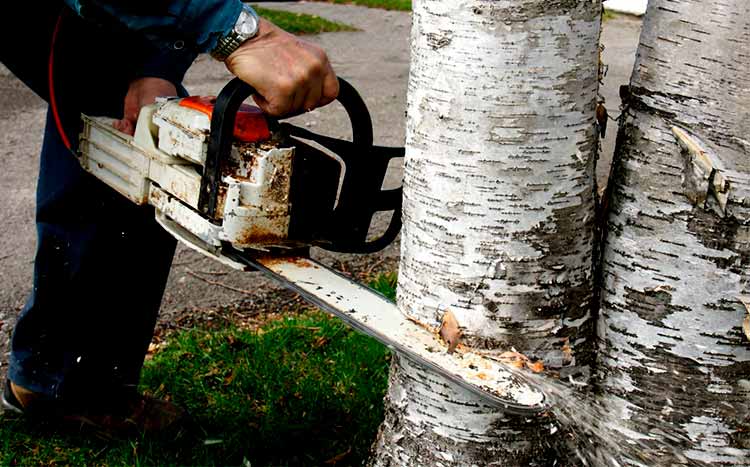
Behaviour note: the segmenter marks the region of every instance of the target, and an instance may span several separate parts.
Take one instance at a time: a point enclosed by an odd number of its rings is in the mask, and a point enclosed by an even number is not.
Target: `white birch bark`
[[[631,95],[620,130],[603,262],[602,310],[598,330],[602,342],[599,366],[606,414],[602,423],[619,437],[618,465],[670,466],[675,465],[750,465],[750,348],[741,326],[748,313],[739,298],[749,293],[750,235],[750,7],[747,0],[650,0],[631,83]],[[679,146],[674,127],[697,146],[703,154]]]
[[[401,265],[399,280],[399,305],[403,312],[425,324],[438,327],[445,311],[451,310],[464,330],[463,344],[497,353],[515,349],[564,377],[587,378],[593,356],[592,275],[596,138],[595,111],[601,2],[594,0],[416,0],[413,5],[412,58],[409,84]],[[481,400],[400,358],[394,360],[386,403],[386,418],[374,447],[373,466],[434,465],[545,465],[549,460],[550,419],[515,416],[488,408]]]

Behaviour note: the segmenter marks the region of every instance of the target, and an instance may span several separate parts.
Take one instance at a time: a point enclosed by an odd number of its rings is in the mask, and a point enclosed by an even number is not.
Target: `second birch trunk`
[[[603,269],[603,300],[599,331],[602,342],[600,366],[604,410],[603,425],[620,439],[621,453],[613,453],[618,465],[659,466],[686,465],[749,465],[750,455],[750,346],[742,328],[748,309],[750,251],[750,8],[746,0],[650,0],[619,136]]]

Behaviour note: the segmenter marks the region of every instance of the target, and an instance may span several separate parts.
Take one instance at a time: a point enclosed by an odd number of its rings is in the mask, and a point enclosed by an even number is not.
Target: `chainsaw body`
[[[373,147],[371,121],[366,106],[354,89],[343,81],[341,100],[352,121],[353,141],[338,140],[311,133],[304,129],[269,119],[257,108],[241,104],[253,90],[240,81],[236,80],[227,85],[218,98],[163,99],[141,110],[133,137],[114,130],[111,119],[83,116],[84,128],[80,138],[80,164],[88,171],[136,203],[154,205],[158,222],[173,235],[194,249],[238,268],[247,267],[230,259],[222,250],[229,247],[239,251],[262,252],[303,249],[313,245],[335,251],[368,253],[383,248],[395,238],[400,228],[401,189],[381,190],[390,159],[403,156],[403,148]],[[380,211],[393,211],[392,220],[380,235],[372,236],[370,228],[374,214]]]

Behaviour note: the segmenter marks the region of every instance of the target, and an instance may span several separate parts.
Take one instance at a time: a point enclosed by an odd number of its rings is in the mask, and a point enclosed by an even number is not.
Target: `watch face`
[[[235,26],[235,31],[239,34],[248,37],[253,35],[256,33],[258,25],[256,18],[250,14],[243,10],[241,12],[237,22]]]

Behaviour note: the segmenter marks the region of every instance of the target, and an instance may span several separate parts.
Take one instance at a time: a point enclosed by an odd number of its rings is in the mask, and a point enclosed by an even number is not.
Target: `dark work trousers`
[[[90,403],[110,397],[114,392],[137,384],[145,353],[151,339],[175,247],[175,241],[155,222],[153,209],[135,205],[81,169],[72,152],[65,148],[51,116],[48,111],[39,171],[36,216],[38,238],[32,293],[18,320],[12,338],[8,378],[19,385],[52,398]],[[121,118],[125,94],[147,46],[120,30],[94,25],[80,19],[58,1],[44,2],[11,2],[4,6],[4,18],[29,26],[27,32],[19,37],[12,27],[0,32],[0,58],[11,71],[47,101],[47,68],[52,30],[59,13],[64,12],[55,48],[54,81],[60,113],[67,136],[75,146],[80,128],[80,113]]]

